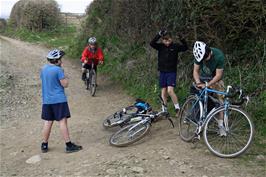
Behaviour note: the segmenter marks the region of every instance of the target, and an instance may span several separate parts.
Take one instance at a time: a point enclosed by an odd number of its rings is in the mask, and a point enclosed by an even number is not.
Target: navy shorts
[[[82,67],[86,69],[91,70],[92,65],[88,64],[82,64]],[[94,65],[94,68],[97,73],[97,65]]]
[[[174,87],[176,86],[176,72],[160,72],[159,84],[161,88],[164,88],[169,86]]]
[[[68,105],[68,103],[66,102],[62,103],[50,104],[43,104],[42,107],[42,116],[41,114],[42,119],[49,121],[55,121],[53,120],[59,121],[63,119],[63,118],[67,118],[71,117]]]

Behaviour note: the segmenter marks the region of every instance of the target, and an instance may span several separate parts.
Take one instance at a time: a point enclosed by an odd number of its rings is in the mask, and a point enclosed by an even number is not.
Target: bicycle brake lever
[[[250,100],[249,96],[247,96],[245,97],[246,101],[246,107],[247,105],[248,104]]]
[[[242,89],[240,89],[239,92],[240,92],[239,96],[239,100],[241,98],[243,93]]]

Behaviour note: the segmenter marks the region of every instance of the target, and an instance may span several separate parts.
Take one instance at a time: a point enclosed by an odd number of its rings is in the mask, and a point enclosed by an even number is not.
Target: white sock
[[[217,122],[218,120],[218,126],[223,126],[223,120],[218,119]]]
[[[175,109],[180,109],[179,103],[175,104],[174,105]]]

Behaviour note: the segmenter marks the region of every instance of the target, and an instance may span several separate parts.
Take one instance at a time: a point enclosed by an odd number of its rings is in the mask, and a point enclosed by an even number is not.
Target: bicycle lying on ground
[[[90,91],[91,96],[95,96],[97,84],[96,83],[96,76],[95,63],[95,59],[90,60],[92,61],[91,65],[91,69],[86,69],[86,77],[84,81],[86,86],[86,89]]]
[[[254,127],[249,115],[243,110],[239,107],[246,101],[249,102],[249,98],[244,95],[241,89],[233,88],[232,86],[228,86],[226,92],[219,91],[205,87],[204,89],[200,90],[198,94],[189,96],[185,102],[180,112],[180,122],[179,126],[180,136],[182,140],[189,142],[196,139],[200,139],[200,134],[203,132],[204,141],[210,151],[214,154],[220,157],[227,158],[237,157],[246,151],[250,145],[253,139],[254,133]],[[219,105],[219,106],[212,109],[209,113],[207,112],[208,104],[208,98],[214,102]],[[214,93],[224,95],[224,102],[220,103],[216,98],[212,97],[209,93]],[[235,96],[238,95],[240,101],[234,103],[229,100]],[[218,120],[223,120],[223,126],[218,126]],[[193,87],[197,88],[196,86]]]
[[[132,124],[132,123],[140,121],[143,118],[140,116],[136,116],[136,114],[144,114],[152,110],[152,108],[149,103],[146,102],[138,98],[134,104],[124,108],[107,117],[103,122],[103,127],[108,128],[119,126],[122,127],[128,124]]]
[[[162,110],[159,112],[152,111],[145,114],[137,113],[132,117],[140,117],[141,119],[136,123],[127,125],[115,133],[110,137],[109,142],[111,145],[120,147],[127,146],[136,142],[143,138],[148,132],[150,129],[152,123],[160,117],[164,117],[169,120],[173,127],[174,127],[173,121],[170,119],[170,115],[165,104],[164,103],[161,97],[159,96],[162,106]]]

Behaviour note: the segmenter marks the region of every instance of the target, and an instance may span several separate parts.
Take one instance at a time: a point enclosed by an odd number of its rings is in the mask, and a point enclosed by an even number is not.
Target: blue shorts
[[[59,121],[63,119],[64,118],[69,118],[71,116],[70,113],[68,105],[68,103],[66,102],[62,103],[50,104],[43,104],[42,107],[42,116],[41,114],[42,119],[49,121],[55,121],[53,120]]]
[[[160,72],[159,84],[161,88],[164,88],[169,86],[174,87],[176,86],[176,72]]]

